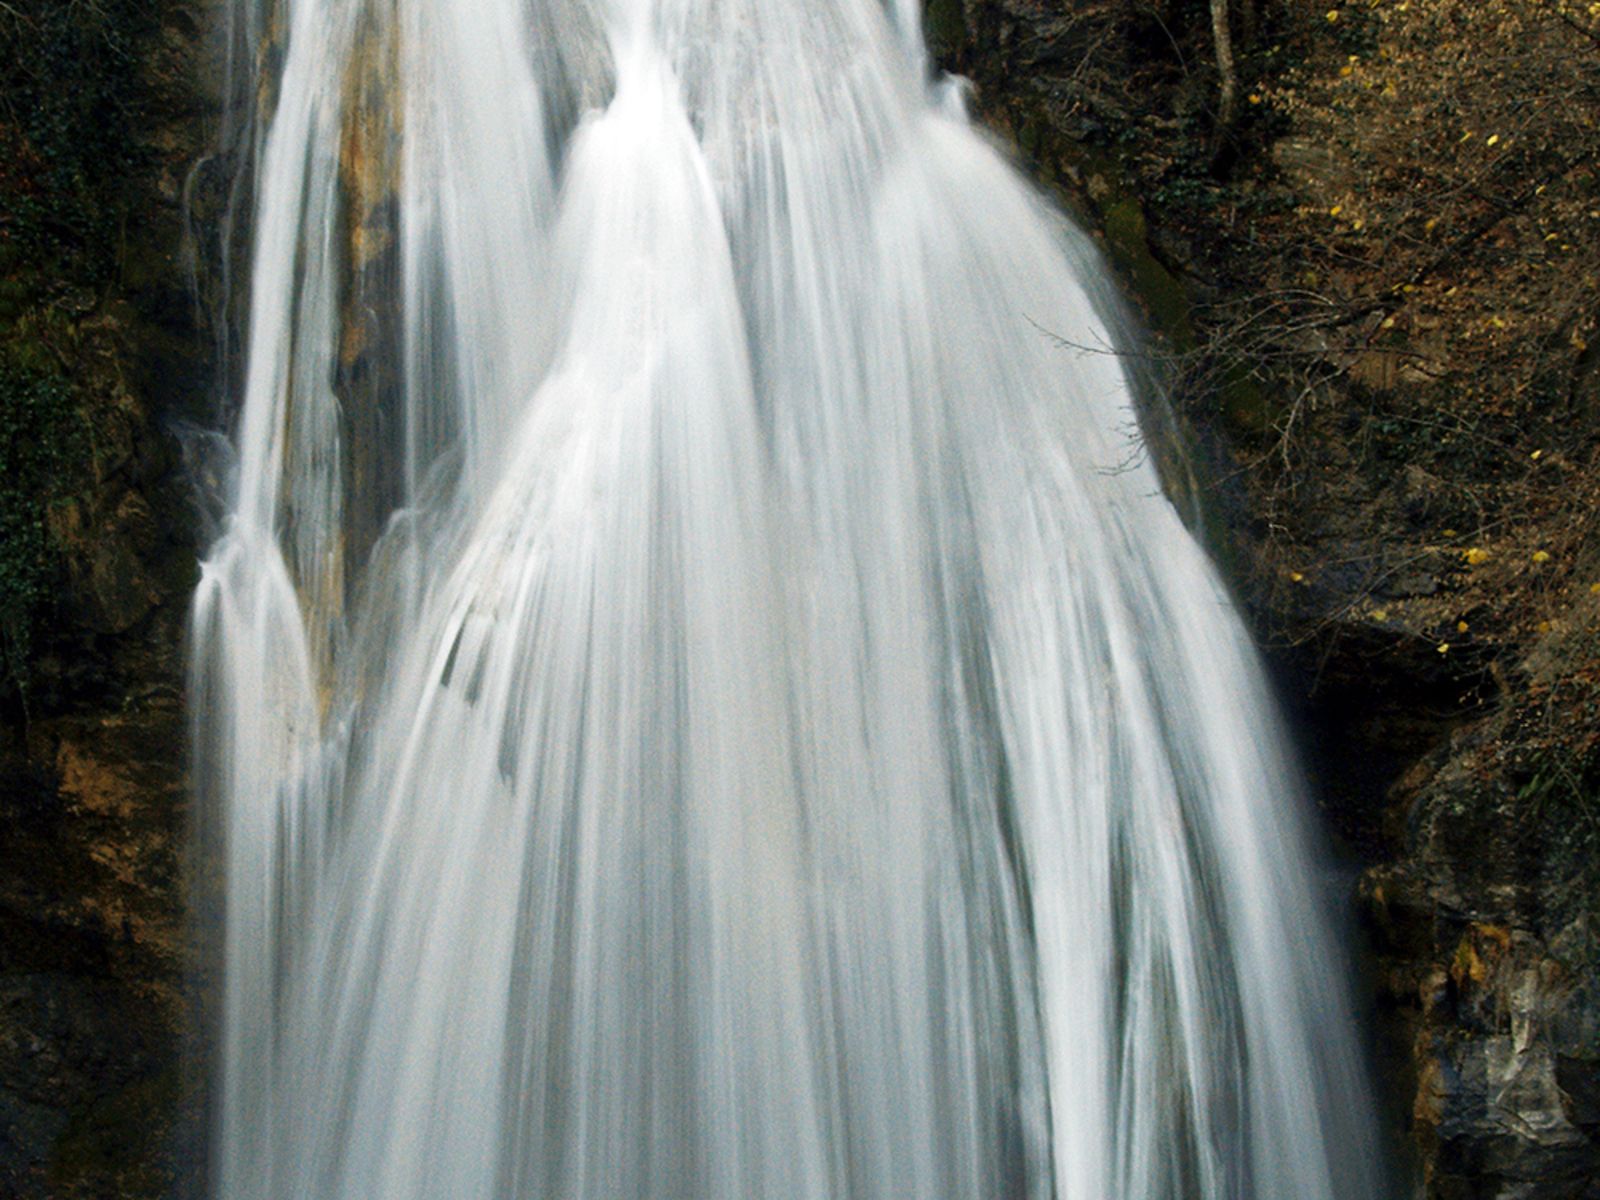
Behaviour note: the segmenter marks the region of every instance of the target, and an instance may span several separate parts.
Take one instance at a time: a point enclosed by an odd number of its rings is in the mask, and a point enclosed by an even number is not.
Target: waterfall
[[[911,0],[237,0],[236,28],[256,31],[261,77],[248,345],[227,520],[203,567],[192,616],[195,771],[223,882],[211,1188],[227,1200],[497,1198],[1352,1200],[1382,1193],[1356,1033],[1286,742],[1240,619],[1140,452],[1125,364],[1109,347],[1097,256],[966,121],[953,87],[932,83]]]

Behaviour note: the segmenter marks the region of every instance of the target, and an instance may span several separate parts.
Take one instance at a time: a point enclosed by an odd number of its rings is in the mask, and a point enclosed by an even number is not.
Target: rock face
[[[186,808],[183,623],[194,576],[196,521],[173,424],[210,418],[210,344],[197,327],[186,243],[185,184],[212,139],[216,113],[197,86],[206,74],[208,12],[197,2],[60,4],[21,0],[2,23],[0,137],[8,165],[0,170],[0,447],[12,472],[44,463],[31,498],[0,490],[5,520],[35,540],[33,557],[7,556],[0,570],[8,656],[0,673],[0,1196],[26,1198],[171,1196],[196,1159],[186,1116],[197,1092],[186,1080],[182,1045],[188,1024],[185,895]],[[42,395],[61,410],[49,423],[24,422]]]
[[[1295,4],[1237,0],[1229,6],[1245,107],[1233,128],[1217,128],[1209,5],[1196,2],[934,0],[926,12],[938,62],[972,79],[976,112],[1093,231],[1154,334],[1149,351],[1172,387],[1180,437],[1208,502],[1204,530],[1238,590],[1301,730],[1321,808],[1363,870],[1357,898],[1374,968],[1379,1072],[1392,1095],[1399,1173],[1433,1200],[1600,1197],[1600,538],[1593,515],[1600,478],[1594,423],[1596,282],[1587,234],[1596,137],[1550,115],[1515,120],[1499,97],[1561,80],[1569,94],[1596,94],[1591,36],[1530,3]],[[1523,48],[1484,69],[1483,45]]]
[[[1410,822],[1402,857],[1368,871],[1362,893],[1383,951],[1381,987],[1410,1034],[1415,1076],[1413,1115],[1432,1195],[1451,1198],[1485,1196],[1592,1197],[1600,1194],[1596,1140],[1600,1127],[1600,953],[1594,884],[1595,828],[1591,816],[1567,813],[1566,780],[1530,772],[1518,755],[1545,714],[1512,695],[1490,717],[1463,728],[1416,766],[1393,789]],[[1571,665],[1559,643],[1536,651],[1527,688],[1537,696]],[[1592,639],[1600,626],[1590,612],[1570,637]]]

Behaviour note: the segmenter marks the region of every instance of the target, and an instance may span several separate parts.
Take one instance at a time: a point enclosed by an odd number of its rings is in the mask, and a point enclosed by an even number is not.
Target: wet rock
[[[163,543],[152,508],[145,498],[132,489],[100,501],[105,510],[89,516],[83,504],[66,504],[51,515],[51,532],[56,544],[66,549],[73,606],[86,628],[100,634],[122,634],[133,628],[167,597],[147,565]]]
[[[186,810],[182,630],[195,553],[192,512],[166,422],[209,406],[210,340],[194,324],[181,206],[189,165],[210,136],[208,103],[191,92],[210,34],[194,4],[163,0],[153,5],[80,5],[83,21],[129,21],[123,52],[140,65],[136,165],[109,183],[140,218],[112,231],[118,245],[92,248],[114,266],[96,285],[67,287],[49,316],[53,369],[66,372],[84,442],[81,476],[45,516],[52,555],[50,619],[38,633],[26,711],[7,712],[0,728],[0,1195],[9,1200],[97,1200],[166,1197],[195,1164],[175,1162],[176,1132],[189,1090],[179,1086],[178,1051],[184,1028],[183,851]],[[34,275],[23,298],[55,294],[43,260],[7,264],[8,273]]]

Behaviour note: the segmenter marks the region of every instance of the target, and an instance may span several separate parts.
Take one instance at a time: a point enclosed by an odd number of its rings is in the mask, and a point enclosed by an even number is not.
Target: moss
[[[40,619],[48,607],[54,571],[46,523],[49,507],[64,495],[81,457],[83,438],[72,388],[61,375],[39,368],[36,356],[8,347],[0,355],[0,692],[14,690],[25,703],[34,635]]]
[[[936,58],[944,59],[955,55],[967,40],[967,33],[963,0],[928,0],[925,11],[925,34],[930,48]]]
[[[1153,328],[1166,339],[1175,351],[1182,353],[1194,348],[1195,340],[1189,314],[1189,299],[1181,283],[1154,258],[1149,247],[1144,213],[1137,201],[1125,195],[1110,200],[1101,210],[1108,251],[1115,265],[1130,281],[1134,295],[1143,308]]]

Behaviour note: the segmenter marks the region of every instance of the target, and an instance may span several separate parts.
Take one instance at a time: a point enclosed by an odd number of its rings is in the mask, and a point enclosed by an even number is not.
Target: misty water
[[[1342,1200],[1381,1194],[1359,1040],[1294,766],[1245,630],[1141,450],[1126,360],[1115,353],[1102,266],[963,115],[959,88],[930,72],[912,0],[232,0],[258,100],[247,347],[225,526],[205,562],[193,613],[193,696],[199,797],[223,878],[210,1186],[227,1200],[502,1198]]]

